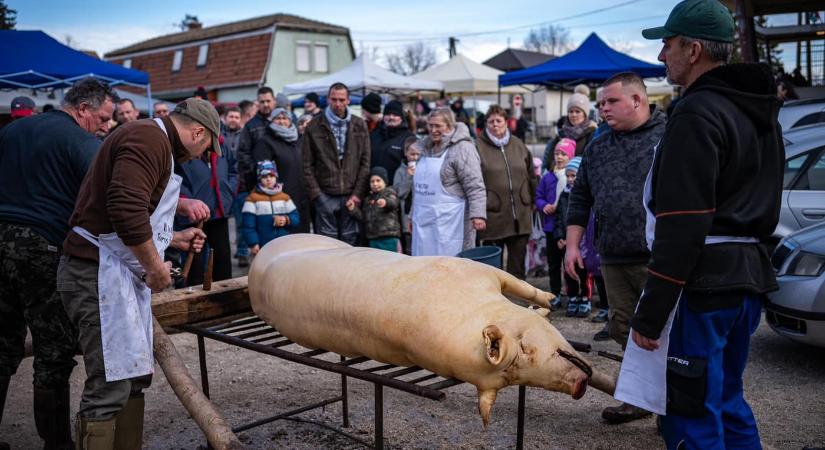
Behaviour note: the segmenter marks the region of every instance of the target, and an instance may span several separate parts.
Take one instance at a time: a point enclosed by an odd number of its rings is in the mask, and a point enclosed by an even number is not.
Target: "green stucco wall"
[[[275,38],[271,57],[266,75],[265,85],[271,87],[275,92],[279,92],[284,85],[319,78],[335,72],[345,67],[354,60],[348,36],[288,30],[276,30]],[[315,72],[313,67],[311,72],[298,72],[296,68],[296,45],[299,42],[323,43],[328,45],[328,72]],[[314,55],[311,50],[310,59],[314,64]]]

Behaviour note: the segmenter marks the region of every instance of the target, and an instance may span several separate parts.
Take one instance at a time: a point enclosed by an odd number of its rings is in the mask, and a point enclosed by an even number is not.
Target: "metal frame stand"
[[[293,343],[258,318],[252,317],[208,327],[188,324],[179,326],[181,330],[195,334],[197,338],[201,385],[205,396],[210,397],[208,370],[206,362],[205,337],[211,339],[277,357],[341,375],[341,391],[340,395],[269,417],[233,427],[233,432],[240,432],[279,420],[288,420],[317,425],[346,437],[367,447],[384,450],[384,386],[389,387],[441,402],[446,396],[443,390],[464,382],[454,379],[444,379],[428,384],[422,384],[440,377],[419,367],[400,367],[389,364],[382,364],[365,357],[347,359],[339,354],[340,362],[336,363],[316,357],[330,352],[319,349],[300,352],[289,351],[282,348]],[[350,428],[348,391],[347,380],[349,376],[373,383],[374,389],[374,440],[372,444],[340,429],[321,422],[292,416],[341,401],[342,411],[342,428]],[[525,419],[526,386],[519,386],[516,450],[522,450]],[[422,371],[424,375],[406,381],[396,378]],[[380,365],[362,368],[353,367],[371,363]]]

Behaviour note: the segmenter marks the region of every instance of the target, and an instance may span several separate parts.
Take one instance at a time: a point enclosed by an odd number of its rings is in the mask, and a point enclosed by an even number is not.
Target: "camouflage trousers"
[[[28,227],[0,223],[0,376],[10,376],[15,373],[24,356],[24,347],[27,326],[31,333],[34,355],[34,385],[46,388],[56,388],[66,385],[76,363],[74,357],[77,347],[77,332],[67,316],[60,298],[56,291],[56,275],[58,259],[57,249]]]

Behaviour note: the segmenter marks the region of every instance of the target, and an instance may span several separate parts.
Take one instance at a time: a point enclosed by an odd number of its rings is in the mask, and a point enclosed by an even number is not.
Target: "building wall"
[[[354,58],[348,36],[276,29],[275,39],[269,68],[266,74],[265,85],[271,87],[275,92],[279,92],[284,85],[319,78],[342,69],[352,62]],[[310,52],[311,72],[298,72],[296,67],[297,55],[296,57],[297,43],[307,42],[313,44],[328,44],[328,70],[324,72],[315,72],[313,51]]]
[[[257,85],[237,88],[228,88],[218,89],[216,101],[220,103],[238,103],[243,100],[247,100],[254,101],[257,96]]]
[[[270,44],[271,32],[235,39],[222,40],[209,43],[206,65],[197,68],[197,61],[200,43],[182,48],[183,56],[180,70],[172,72],[172,67],[175,51],[181,47],[133,56],[120,56],[108,59],[113,63],[122,65],[125,59],[131,59],[131,67],[149,73],[153,94],[163,97],[165,92],[175,97],[182,95],[189,96],[199,86],[205,86],[207,90],[226,85],[258,84],[265,69],[266,57]]]

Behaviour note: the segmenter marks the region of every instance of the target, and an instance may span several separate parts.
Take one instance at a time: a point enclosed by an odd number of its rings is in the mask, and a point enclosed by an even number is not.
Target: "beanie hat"
[[[370,171],[370,178],[373,176],[378,176],[384,180],[385,184],[389,185],[388,177],[388,173],[386,169],[384,167],[378,166],[374,166]]]
[[[579,93],[584,95],[587,97],[591,96],[590,95],[590,89],[587,85],[583,84],[579,84],[574,87],[574,93]]]
[[[381,113],[381,105],[382,101],[380,95],[373,93],[369,93],[362,99],[361,104],[362,109],[372,114],[377,114]]]
[[[205,100],[208,100],[208,94],[204,87],[199,85],[193,95],[195,97],[199,97]]]
[[[586,114],[584,115],[589,115],[591,109],[591,105],[588,97],[582,94],[578,93],[574,93],[568,101],[567,106],[567,111],[574,107],[578,108]]]
[[[10,106],[11,114],[12,118],[18,118],[31,116],[34,112],[35,106],[35,102],[30,98],[26,96],[18,96],[13,99]]]
[[[383,114],[385,115],[392,114],[403,118],[403,107],[402,103],[396,100],[393,100],[389,102],[384,106]]]
[[[270,160],[264,160],[257,163],[257,176],[259,180],[265,176],[269,175],[273,175],[278,177],[277,168],[276,164]]]
[[[580,156],[578,156],[571,159],[565,168],[565,171],[571,171],[575,173],[577,173],[579,169],[582,159]]]
[[[308,94],[305,97],[305,101],[310,101],[318,105],[320,104],[320,100],[318,94],[317,94],[313,92]]]
[[[273,120],[280,115],[284,114],[289,118],[291,119],[291,116],[288,110],[283,107],[279,106],[272,110],[272,111],[269,116],[269,120],[271,121]]]
[[[571,160],[574,158],[576,149],[576,142],[569,138],[562,138],[556,145],[554,151],[561,151],[565,153]]]
[[[290,104],[290,102],[287,96],[283,93],[278,93],[276,96],[275,107],[278,108],[288,108]]]

